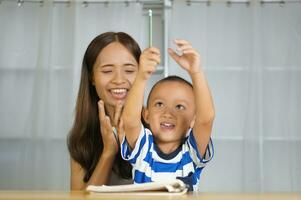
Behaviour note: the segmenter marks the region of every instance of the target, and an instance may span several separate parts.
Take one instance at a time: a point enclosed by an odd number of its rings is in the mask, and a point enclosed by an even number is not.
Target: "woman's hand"
[[[191,75],[200,71],[200,57],[197,51],[185,40],[175,40],[175,42],[178,48],[182,53],[182,55],[179,55],[174,51],[170,48],[168,50],[169,53],[172,58],[185,70]]]
[[[156,47],[152,47],[145,49],[142,53],[139,60],[139,67],[138,76],[140,76],[143,80],[147,80],[151,75],[151,74],[155,72],[157,65],[161,62],[160,53],[159,49],[155,48]]]
[[[119,147],[118,136],[113,131],[113,127],[114,126],[115,127],[119,127],[120,119],[122,108],[122,104],[117,104],[115,108],[114,118],[113,121],[113,125],[112,127],[111,121],[110,118],[105,113],[104,102],[101,100],[98,101],[99,116],[101,131],[102,138],[104,147],[103,152],[110,154],[114,154],[115,155],[118,151]]]

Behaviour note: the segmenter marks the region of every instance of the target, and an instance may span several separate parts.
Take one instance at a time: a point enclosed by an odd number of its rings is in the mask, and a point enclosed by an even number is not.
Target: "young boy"
[[[193,86],[182,78],[175,76],[168,77],[155,84],[149,95],[147,103],[147,107],[143,113],[144,119],[149,126],[150,130],[144,127],[140,119],[143,105],[143,99],[146,83],[151,74],[155,71],[157,65],[160,61],[160,55],[159,50],[153,47],[147,49],[141,54],[138,73],[126,100],[122,116],[123,127],[126,140],[122,140],[121,149],[122,157],[133,165],[133,175],[135,183],[139,183],[157,181],[164,181],[177,178],[182,180],[191,187],[188,189],[197,191],[201,172],[205,165],[213,157],[213,146],[210,138],[214,116],[214,108],[211,95],[203,73],[200,66],[200,60],[199,55],[186,40],[174,40],[182,55],[177,54],[171,49],[167,49],[170,55],[182,68],[188,72],[192,80]]]

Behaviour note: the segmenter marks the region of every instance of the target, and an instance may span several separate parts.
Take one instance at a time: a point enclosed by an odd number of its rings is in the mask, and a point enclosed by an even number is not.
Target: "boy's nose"
[[[173,110],[169,108],[166,108],[163,113],[163,116],[167,118],[173,118],[174,114],[173,115]]]

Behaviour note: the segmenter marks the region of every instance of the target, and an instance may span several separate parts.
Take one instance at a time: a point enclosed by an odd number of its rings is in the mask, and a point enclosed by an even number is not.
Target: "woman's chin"
[[[116,102],[115,105],[120,104],[124,105],[123,104],[125,103],[125,99],[116,99],[115,102]]]
[[[125,102],[126,98],[111,98],[109,101],[111,105],[117,106],[115,105],[119,104],[122,104],[122,106]]]

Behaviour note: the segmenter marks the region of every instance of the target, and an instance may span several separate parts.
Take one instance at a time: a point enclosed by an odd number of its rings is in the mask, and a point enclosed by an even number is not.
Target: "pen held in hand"
[[[152,10],[150,9],[148,10],[149,18],[149,47],[153,46],[152,45]]]

